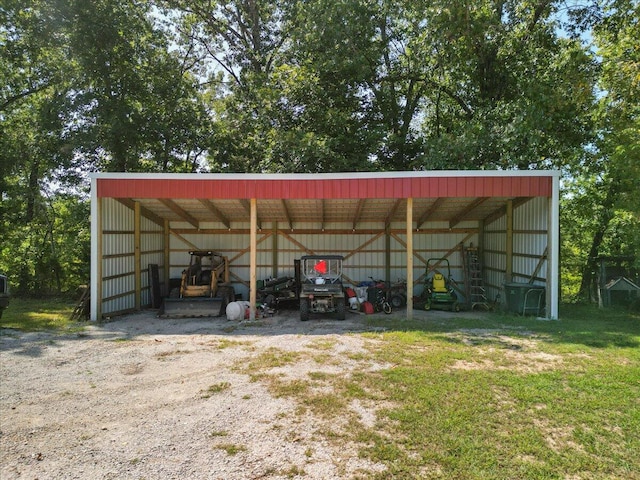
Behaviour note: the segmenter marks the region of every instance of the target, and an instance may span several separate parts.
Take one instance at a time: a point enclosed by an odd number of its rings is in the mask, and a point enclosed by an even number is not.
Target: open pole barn
[[[180,174],[96,173],[91,176],[92,201],[91,320],[96,320],[149,307],[152,303],[151,268],[156,274],[161,295],[166,295],[172,282],[189,263],[189,250],[214,250],[227,256],[234,291],[251,302],[250,318],[255,318],[257,284],[262,279],[293,275],[295,259],[312,254],[344,255],[344,284],[356,286],[372,278],[406,285],[406,318],[412,319],[414,304],[423,292],[429,259],[448,260],[458,299],[468,308],[505,302],[505,285],[516,282],[545,288],[540,315],[552,319],[558,318],[559,224],[559,173],[555,171],[414,171],[406,172],[307,174]]]

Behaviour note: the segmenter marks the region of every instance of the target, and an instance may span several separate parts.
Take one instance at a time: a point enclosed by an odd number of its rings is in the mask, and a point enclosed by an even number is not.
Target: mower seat
[[[443,275],[439,273],[435,273],[433,277],[432,284],[433,288],[433,292],[440,293],[446,293],[447,291],[445,280]]]

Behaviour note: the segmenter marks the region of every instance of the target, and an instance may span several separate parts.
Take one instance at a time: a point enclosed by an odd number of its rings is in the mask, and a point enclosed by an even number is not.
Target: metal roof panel
[[[109,176],[95,178],[98,197],[129,198],[159,198],[176,199],[180,198],[229,199],[301,199],[310,198],[323,199],[453,197],[532,196],[551,196],[553,172],[548,172],[547,176],[537,174],[529,176],[506,171],[501,175],[458,175],[454,171],[448,176],[418,176],[406,171],[405,176],[346,178],[314,178],[290,176],[273,180],[266,177],[261,179],[250,176],[246,178],[196,174],[176,177],[168,175],[164,178],[155,175],[146,177],[140,174],[125,175],[113,178]]]

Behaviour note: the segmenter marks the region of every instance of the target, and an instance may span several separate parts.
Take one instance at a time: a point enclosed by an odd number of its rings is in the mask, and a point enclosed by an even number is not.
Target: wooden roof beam
[[[397,199],[394,203],[387,216],[384,223],[385,227],[389,226],[392,220],[401,204],[406,200],[402,199]]]
[[[452,228],[463,220],[464,220],[467,215],[480,205],[489,199],[491,197],[479,197],[466,206],[465,208],[450,220],[449,224],[449,228]]]
[[[495,221],[506,214],[506,203],[497,209],[492,212],[486,217],[483,219],[486,226]],[[534,197],[516,197],[513,201],[513,207],[514,209],[522,205],[532,199]]]
[[[172,200],[168,199],[164,199],[160,198],[161,199],[157,199],[166,206],[177,215],[184,220],[189,223],[197,229],[199,229],[199,221],[178,205]]]
[[[199,202],[219,221],[228,229],[230,229],[230,221],[210,200],[204,199],[199,199]]]
[[[140,214],[151,221],[160,226],[164,227],[164,219],[149,210],[145,207],[141,205],[140,208]],[[115,198],[115,200],[124,205],[134,211],[135,205],[134,207],[135,201],[128,198]]]
[[[417,222],[416,228],[419,229],[440,206],[444,203],[445,199],[444,197],[438,197],[434,202],[420,217]]]
[[[356,231],[356,226],[359,220],[366,201],[365,199],[359,199],[356,208],[353,218],[352,226],[352,230]]]
[[[288,223],[289,227],[290,230],[293,231],[293,222],[292,222],[290,213],[288,205],[285,199],[281,199],[281,204],[282,208],[284,211],[287,223]]]

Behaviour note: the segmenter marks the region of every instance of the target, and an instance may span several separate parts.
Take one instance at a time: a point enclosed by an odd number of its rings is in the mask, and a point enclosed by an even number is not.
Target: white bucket
[[[226,314],[227,320],[233,320],[235,321],[244,319],[244,312],[245,310],[243,305],[239,302],[229,302],[226,307]]]
[[[236,301],[228,303],[226,309],[226,314],[227,320],[235,320],[235,321],[247,319],[249,318],[250,310],[250,301]]]
[[[349,304],[351,309],[355,310],[359,309],[359,302],[357,298],[356,297],[352,297],[350,298],[349,299]]]

